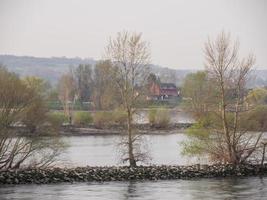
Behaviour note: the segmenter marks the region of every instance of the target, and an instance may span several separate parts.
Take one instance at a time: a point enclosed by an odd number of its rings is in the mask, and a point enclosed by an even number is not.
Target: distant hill
[[[9,70],[14,72],[18,74],[23,77],[23,76],[27,76],[32,75],[41,77],[51,82],[52,83],[56,83],[59,78],[63,73],[68,71],[70,67],[75,67],[79,65],[80,64],[95,64],[96,61],[92,59],[71,58],[61,57],[44,58],[24,56],[4,55],[0,55],[0,64],[6,66]]]
[[[18,74],[23,77],[31,75],[32,76],[38,76],[43,78],[49,81],[53,84],[57,83],[58,79],[63,73],[68,71],[70,67],[76,67],[80,64],[90,64],[94,65],[97,61],[93,59],[72,58],[60,57],[45,58],[25,56],[4,55],[0,55],[0,64],[6,66],[9,70],[14,72]],[[185,76],[189,73],[195,70],[179,70],[153,65],[151,65],[151,71],[160,77],[163,82],[174,82],[178,85],[180,85]]]
[[[93,59],[83,59],[78,57],[74,58],[58,57],[45,58],[25,56],[4,55],[0,55],[0,64],[6,66],[9,70],[14,72],[18,74],[23,77],[26,76],[38,76],[45,79],[49,81],[53,84],[56,84],[59,78],[63,73],[68,71],[70,67],[76,67],[80,64],[91,64],[93,65],[98,61]],[[156,65],[151,65],[151,71],[160,77],[161,81],[164,82],[174,83],[178,86],[182,85],[183,80],[187,74],[198,70],[193,70],[173,69]],[[248,87],[267,86],[267,70],[255,70],[252,77]]]

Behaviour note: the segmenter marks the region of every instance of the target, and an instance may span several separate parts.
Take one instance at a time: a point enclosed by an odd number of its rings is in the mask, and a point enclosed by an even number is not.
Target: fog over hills
[[[71,68],[75,68],[80,64],[89,64],[93,65],[98,61],[90,58],[84,59],[77,57],[73,58],[59,57],[44,58],[38,57],[24,56],[4,55],[0,55],[0,63],[12,71],[23,77],[26,76],[38,76],[45,79],[49,81],[53,84],[56,84],[60,76]],[[161,78],[162,82],[174,82],[178,86],[180,86],[184,78],[187,74],[192,72],[197,71],[197,69],[193,70],[190,67],[190,70],[184,69],[174,69],[157,65],[151,65],[151,71],[157,75]],[[252,79],[249,84],[249,87],[258,87],[267,86],[267,70],[255,70],[252,75]]]
[[[74,67],[79,65],[80,64],[95,64],[95,60],[91,59],[71,58],[60,57],[45,58],[25,56],[4,55],[0,55],[0,64],[4,65],[6,67],[11,71],[15,72],[21,76],[38,76],[43,78],[49,81],[53,84],[56,83],[59,78],[63,73],[68,71],[70,67]]]

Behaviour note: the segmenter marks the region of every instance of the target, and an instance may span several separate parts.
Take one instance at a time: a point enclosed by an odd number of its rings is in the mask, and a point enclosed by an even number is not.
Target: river
[[[35,199],[42,200],[49,200],[51,199],[64,200],[83,200],[87,199],[98,200],[118,200],[122,199],[141,200],[168,199],[166,200],[177,199],[186,199],[190,200],[199,199],[266,199],[267,193],[267,177],[246,177],[244,178],[234,178],[181,180],[157,181],[125,182],[109,182],[99,183],[95,182],[87,183],[61,184],[35,185],[17,185],[13,186],[5,185],[0,186],[0,200],[31,200]],[[111,165],[116,165],[120,164],[119,157],[116,144],[119,140],[120,136],[74,136],[72,137],[63,137],[63,139],[69,146],[61,156],[61,160],[58,164],[70,167],[92,165],[90,166]],[[180,142],[187,140],[185,135],[181,133],[167,135],[151,135],[145,136],[146,145],[150,152],[151,159],[149,164],[178,164],[183,165],[197,163],[207,161],[196,158],[189,158],[182,155]]]
[[[226,200],[231,199],[238,199],[243,200],[247,199],[252,200],[262,200],[266,199],[267,193],[267,177],[262,178],[256,177],[250,177],[246,178],[235,178],[213,179],[183,180],[159,181],[129,182],[82,183],[49,185],[30,185],[8,186],[0,186],[0,199],[3,200],[55,200],[88,200],[86,199],[94,200],[158,200],[156,199],[165,200],[179,199],[186,200],[197,200],[201,199],[210,200],[222,199]]]
[[[66,150],[61,157],[60,165],[66,165],[70,167],[78,166],[82,166],[91,165],[89,166],[123,165],[120,161],[120,152],[117,145],[121,140],[120,136],[112,135],[114,136],[83,136],[79,137],[75,136],[67,137],[62,138],[69,147]],[[143,136],[143,142],[142,147],[147,151],[150,158],[147,163],[140,163],[142,164],[146,164],[185,165],[193,164],[198,163],[203,163],[208,162],[202,158],[203,159],[194,158],[190,158],[182,155],[182,151],[181,142],[187,139],[186,135],[182,133],[176,133],[178,134],[160,135],[151,135]]]

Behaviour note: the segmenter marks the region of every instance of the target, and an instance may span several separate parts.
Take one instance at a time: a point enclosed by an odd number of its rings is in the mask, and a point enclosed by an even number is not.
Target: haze
[[[215,37],[217,33],[223,30],[232,34],[233,38],[239,38],[242,50],[240,54],[255,53],[257,60],[256,68],[267,69],[267,22],[267,1],[261,0],[204,0],[200,1],[186,0],[166,0],[162,1],[148,0],[137,0],[131,1],[123,0],[20,0],[0,0],[0,54],[10,54],[46,57],[57,56],[92,58],[101,59],[109,37],[123,30],[142,32],[145,39],[151,43],[152,63],[178,69],[194,69],[203,67],[203,45],[208,36]]]

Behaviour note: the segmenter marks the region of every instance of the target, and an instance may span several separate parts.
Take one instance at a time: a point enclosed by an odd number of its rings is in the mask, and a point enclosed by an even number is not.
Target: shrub
[[[87,125],[93,122],[93,118],[89,112],[81,111],[77,111],[79,112],[75,112],[73,117],[73,121],[74,125],[78,125],[83,126]]]
[[[120,110],[116,110],[112,112],[112,119],[110,121],[111,123],[116,124],[122,125],[126,123],[127,119],[127,113],[124,111]]]
[[[59,112],[50,112],[52,113],[48,113],[48,119],[51,125],[55,127],[59,127],[60,126],[64,123],[67,123],[68,122],[68,118],[63,114],[65,113]]]
[[[168,127],[168,126],[170,122],[170,114],[169,110],[165,109],[159,109],[158,111],[157,109],[157,114],[155,120],[156,127],[160,128],[164,128]]]
[[[116,110],[112,112],[104,111],[102,111],[95,113],[93,121],[94,121],[94,126],[98,128],[103,128],[108,126],[111,125],[117,124],[122,125],[126,123],[127,117],[127,113],[121,110]]]
[[[149,122],[151,125],[155,124],[157,112],[157,109],[156,109],[152,108],[154,109],[150,109],[148,114],[148,118]]]
[[[164,128],[168,127],[168,126],[170,122],[170,113],[168,109],[165,109],[162,108],[158,109],[151,109],[149,112],[149,122],[151,125],[152,126],[158,128]]]
[[[100,112],[96,112],[94,115],[93,119],[94,125],[97,128],[103,128],[108,125],[112,123],[112,114],[111,112],[101,111]]]

